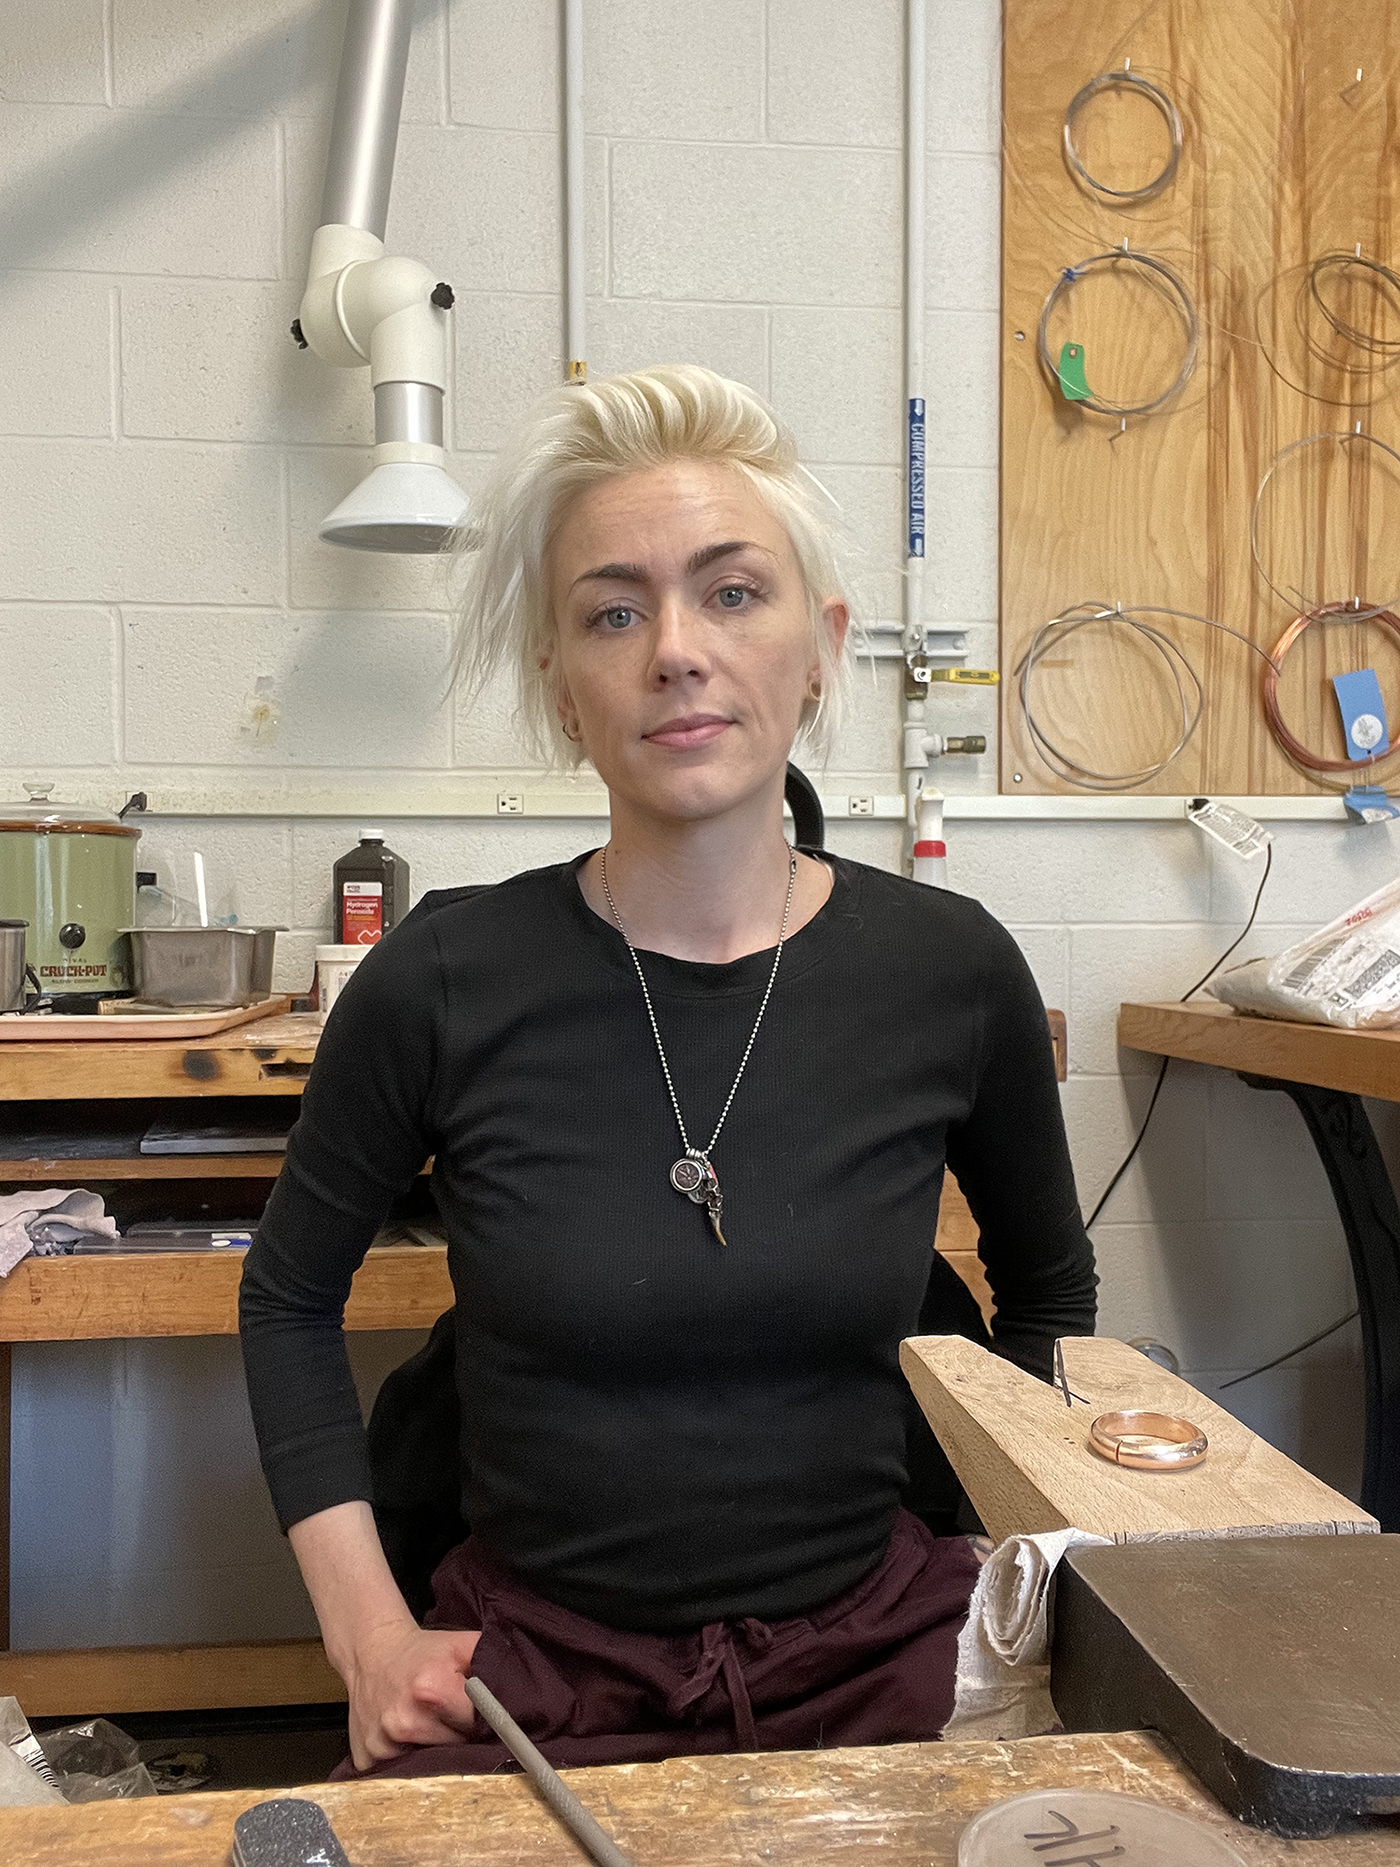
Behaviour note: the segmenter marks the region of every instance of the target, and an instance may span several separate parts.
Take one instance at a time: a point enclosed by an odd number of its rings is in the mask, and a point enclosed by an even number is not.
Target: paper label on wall
[[[342,885],[342,943],[349,945],[370,945],[379,942],[383,931],[383,883],[347,882]]]
[[[1274,838],[1257,821],[1235,808],[1210,799],[1196,798],[1188,805],[1187,815],[1202,831],[1244,860],[1249,860],[1266,848]]]

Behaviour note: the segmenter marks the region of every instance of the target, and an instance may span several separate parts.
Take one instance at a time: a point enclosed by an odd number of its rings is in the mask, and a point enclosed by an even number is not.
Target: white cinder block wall
[[[357,821],[297,817],[296,798],[374,778],[430,789],[447,775],[521,767],[508,705],[443,701],[448,629],[436,567],[326,549],[314,524],[365,471],[369,390],[296,351],[288,337],[317,206],[343,10],[335,0],[0,0],[0,786],[53,777],[67,795],[116,805],[139,781],[153,796],[141,861],[178,886],[195,846],[206,852],[219,910],[285,923],[283,982],[303,986],[329,917],[330,862],[354,840]],[[901,538],[901,5],[895,0],[589,0],[587,72],[590,363],[595,373],[675,358],[701,360],[770,394],[846,512],[859,556],[854,593],[868,618],[898,615]],[[15,1643],[39,1645],[297,1633],[310,1617],[261,1490],[231,1342],[34,1347],[15,1354]],[[468,489],[531,397],[560,377],[561,346],[557,32],[553,0],[420,0],[389,231],[390,249],[420,254],[458,289],[448,440]],[[1206,1387],[1289,1347],[1351,1306],[1350,1274],[1326,1186],[1291,1104],[1184,1067],[1169,1080],[1149,1142],[1098,1230],[1106,1331],[1160,1336]],[[1212,858],[1184,825],[953,824],[950,874],[1015,928],[1049,1001],[1068,1010],[1072,1064],[1064,1102],[1086,1206],[1104,1183],[1144,1108],[1152,1065],[1114,1048],[1118,999],[1180,993],[1241,924],[1254,873]],[[929,35],[929,618],[968,626],[977,663],[994,658],[997,603],[998,11],[995,0],[934,0]],[[1350,1331],[1291,1368],[1235,1391],[1238,1407],[1292,1452],[1347,1483],[1356,1471],[1358,1380]],[[1391,833],[1284,823],[1253,952],[1329,917],[1394,871]],[[599,823],[414,818],[385,824],[421,890],[557,860],[603,838]],[[858,678],[854,711],[824,789],[895,789],[898,739],[894,669]],[[893,829],[847,822],[832,829],[836,849],[884,865],[898,860]],[[993,730],[994,705],[978,693],[948,697],[948,730]],[[939,769],[946,790],[994,790],[992,754]],[[367,1385],[405,1346],[384,1339],[356,1345]],[[158,814],[162,801],[207,799],[205,820]],[[287,815],[260,814],[284,785]]]

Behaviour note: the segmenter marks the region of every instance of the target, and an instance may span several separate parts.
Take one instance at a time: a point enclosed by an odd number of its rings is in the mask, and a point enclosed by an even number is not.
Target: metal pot
[[[129,948],[119,930],[134,921],[136,849],[141,831],[114,813],[51,801],[51,785],[30,784],[27,803],[0,805],[0,914],[29,922],[28,959],[43,992],[52,996],[56,1010],[75,1010],[130,991]]]
[[[21,1009],[25,996],[25,964],[27,923],[21,920],[0,920],[0,1013]]]

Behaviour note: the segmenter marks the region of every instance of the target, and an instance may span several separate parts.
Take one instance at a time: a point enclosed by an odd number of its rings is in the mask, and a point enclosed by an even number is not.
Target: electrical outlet
[[[522,814],[524,809],[523,796],[518,793],[503,792],[498,794],[497,801],[497,808],[498,814]]]
[[[853,816],[872,816],[874,812],[874,797],[869,794],[851,794],[849,798],[849,814]]]

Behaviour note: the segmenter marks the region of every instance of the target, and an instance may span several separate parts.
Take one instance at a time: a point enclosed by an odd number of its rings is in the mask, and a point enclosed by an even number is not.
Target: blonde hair
[[[799,463],[794,438],[752,390],[695,364],[653,367],[558,389],[542,400],[498,462],[463,531],[458,562],[461,588],[455,674],[465,676],[475,694],[500,670],[514,668],[519,684],[520,714],[535,749],[551,763],[577,764],[583,752],[563,734],[556,708],[556,629],[547,577],[548,554],[571,502],[581,491],[606,479],[685,460],[728,464],[743,474],[785,529],[792,543],[805,590],[820,670],[820,694],[804,703],[799,734],[824,758],[838,723],[846,680],[844,658],[821,609],[826,601],[843,598],[829,497]]]

